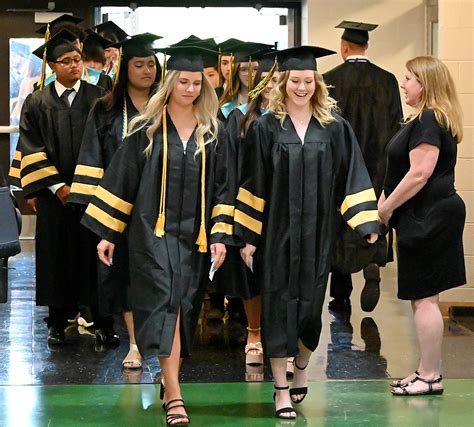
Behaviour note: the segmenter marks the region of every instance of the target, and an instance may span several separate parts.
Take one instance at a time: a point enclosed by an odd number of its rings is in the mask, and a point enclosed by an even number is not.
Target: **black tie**
[[[73,89],[66,89],[63,93],[60,98],[65,102],[68,107],[70,107],[69,99],[68,99],[70,94],[71,94],[76,91]]]

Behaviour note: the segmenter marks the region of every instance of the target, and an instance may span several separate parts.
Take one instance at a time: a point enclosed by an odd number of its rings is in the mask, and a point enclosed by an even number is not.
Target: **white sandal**
[[[130,343],[130,349],[127,355],[123,361],[122,363],[122,367],[126,369],[141,369],[142,367],[142,358],[137,345],[135,344]]]
[[[245,346],[246,362],[247,365],[264,365],[263,349],[261,341],[255,343],[250,343]],[[247,331],[252,332],[259,332],[261,328],[256,328],[254,329],[247,327]]]

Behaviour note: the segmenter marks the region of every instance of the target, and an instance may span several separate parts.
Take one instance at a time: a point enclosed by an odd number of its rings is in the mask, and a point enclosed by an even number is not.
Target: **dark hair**
[[[120,112],[123,107],[124,96],[127,90],[128,78],[128,62],[135,57],[124,53],[121,60],[118,80],[114,84],[112,91],[103,97],[102,100],[107,111]],[[150,96],[155,92],[159,85],[161,78],[161,67],[159,61],[153,53],[149,56],[153,56],[156,66],[156,75],[155,80],[150,89]]]
[[[219,100],[220,107],[227,102],[231,102],[240,91],[240,81],[239,77],[240,63],[234,65],[232,76],[231,74],[230,78],[232,81],[232,90],[231,90],[231,85],[227,84],[224,92]]]
[[[261,116],[262,92],[255,98],[248,102],[248,108],[247,112],[244,116],[241,121],[241,137],[243,138],[247,132],[250,126],[253,121]],[[255,76],[254,83],[255,87],[262,79],[263,72],[258,70]]]
[[[99,45],[95,44],[91,44],[83,49],[83,60],[86,61],[93,61],[101,63],[104,65],[106,64],[106,59],[103,47]]]

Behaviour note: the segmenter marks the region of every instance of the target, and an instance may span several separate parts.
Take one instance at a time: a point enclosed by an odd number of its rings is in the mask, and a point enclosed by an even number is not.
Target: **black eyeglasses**
[[[73,63],[78,64],[83,61],[81,57],[77,57],[75,58],[64,58],[63,60],[59,61],[54,61],[55,63],[59,63],[66,66],[71,66],[72,64]]]

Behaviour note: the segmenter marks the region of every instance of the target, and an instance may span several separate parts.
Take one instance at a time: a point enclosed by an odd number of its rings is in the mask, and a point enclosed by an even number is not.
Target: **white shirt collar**
[[[55,79],[54,86],[55,84],[55,89],[58,95],[58,97],[61,97],[62,95],[68,88],[67,88],[56,80]],[[76,92],[77,93],[79,91],[81,83],[81,80],[78,80],[74,86],[70,89],[74,89]]]
[[[363,55],[351,55],[347,56],[345,60],[348,61],[346,60],[355,59],[363,59],[368,60],[368,57]]]

